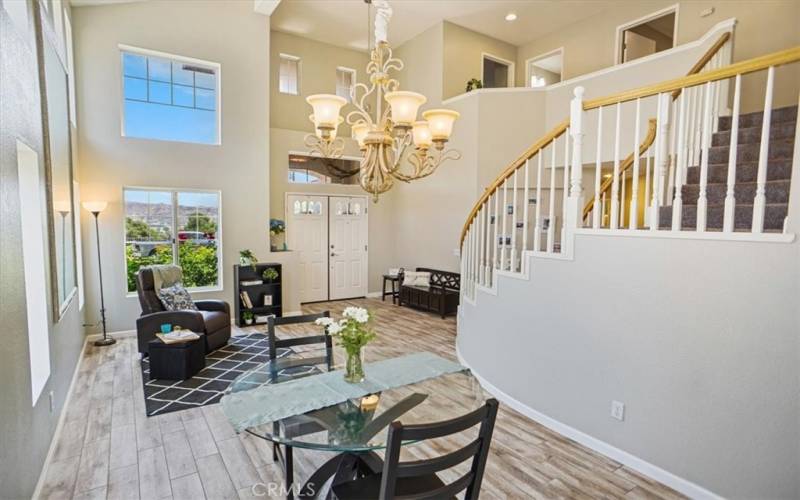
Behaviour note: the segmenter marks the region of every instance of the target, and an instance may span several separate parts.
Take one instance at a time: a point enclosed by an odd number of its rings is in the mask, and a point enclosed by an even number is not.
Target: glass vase
[[[352,383],[359,383],[363,381],[365,377],[363,368],[362,355],[362,351],[360,347],[359,349],[348,350],[344,377],[347,382]]]

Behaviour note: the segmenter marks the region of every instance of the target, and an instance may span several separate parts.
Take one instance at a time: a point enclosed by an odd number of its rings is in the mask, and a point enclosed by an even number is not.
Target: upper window
[[[128,293],[136,290],[136,275],[140,267],[157,264],[176,264],[182,267],[184,286],[190,289],[217,289],[221,287],[221,266],[220,193],[216,191],[202,191],[124,188],[125,235],[125,251]]]
[[[300,95],[300,58],[285,54],[280,54],[279,81],[279,92],[287,94]]]
[[[351,92],[356,80],[356,71],[353,69],[342,67],[338,67],[336,71],[336,95],[345,98],[349,103],[351,100]]]
[[[209,144],[220,144],[219,114],[220,100],[219,96],[220,68],[218,64],[126,47],[122,49],[122,72],[124,93],[123,106],[123,135],[129,137]]]
[[[358,183],[359,161],[344,159],[328,159],[296,154],[290,154],[289,159],[288,179],[289,183],[308,184],[345,184],[349,185]]]

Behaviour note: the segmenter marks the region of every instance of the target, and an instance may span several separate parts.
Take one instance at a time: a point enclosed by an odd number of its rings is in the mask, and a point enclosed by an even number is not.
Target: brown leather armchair
[[[221,300],[203,300],[193,301],[200,311],[185,310],[177,311],[167,311],[163,306],[154,288],[153,271],[148,268],[141,268],[137,274],[137,292],[142,312],[136,323],[137,327],[138,351],[143,354],[148,354],[148,342],[154,339],[162,324],[167,323],[191,330],[204,336],[206,352],[210,352],[226,345],[231,335],[231,321],[229,304]]]

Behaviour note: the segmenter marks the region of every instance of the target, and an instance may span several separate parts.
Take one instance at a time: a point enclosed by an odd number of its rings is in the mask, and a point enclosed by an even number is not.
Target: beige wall
[[[370,57],[367,53],[334,46],[286,33],[271,31],[270,53],[271,57],[270,70],[270,127],[275,128],[313,132],[313,127],[308,117],[313,111],[305,99],[309,95],[323,93],[336,94],[336,69],[341,66],[356,70],[357,80],[362,83],[367,83],[365,69]],[[292,95],[279,92],[279,56],[281,52],[301,58],[300,95]],[[340,127],[338,133],[342,136],[350,136],[349,126],[345,122]]]
[[[105,298],[112,331],[133,329],[140,310],[137,299],[126,297],[122,195],[122,186],[147,186],[222,190],[223,291],[195,294],[195,298],[218,298],[233,302],[232,267],[237,262],[239,249],[250,248],[262,259],[268,256],[269,62],[269,18],[253,12],[252,4],[245,2],[226,3],[177,1],[144,2],[76,8],[73,15],[77,82],[81,192],[83,199],[106,199],[110,206],[100,217]],[[222,144],[217,146],[125,138],[120,135],[120,43],[221,63]],[[97,263],[94,252],[84,251],[87,306],[90,310],[98,310]],[[94,248],[93,231],[84,229],[83,246],[85,250]],[[84,214],[81,227],[90,229],[92,221]]]
[[[304,144],[304,138],[307,132],[274,128],[270,132],[270,217],[286,220],[285,209],[285,196],[287,192],[316,194],[353,195],[363,196],[367,195],[359,185],[321,184],[289,184],[288,179],[288,156],[290,152],[304,152],[308,149]],[[368,252],[369,265],[368,274],[369,278],[368,289],[371,293],[381,291],[382,277],[391,267],[396,267],[394,259],[394,238],[393,219],[394,215],[392,193],[388,193],[381,196],[378,203],[368,202],[369,231]],[[348,139],[345,155],[358,156],[359,152],[355,143]]]
[[[467,82],[473,78],[482,79],[482,54],[486,53],[513,62],[517,61],[517,48],[513,45],[476,32],[449,22],[443,22],[444,59],[443,64],[443,98],[446,99],[464,93]],[[517,65],[515,79],[519,72],[519,65]]]
[[[800,2],[794,0],[724,1],[693,0],[679,2],[678,26],[676,43],[680,45],[698,39],[718,22],[734,17],[738,22],[736,27],[733,60],[740,61],[800,44],[800,31],[797,26],[800,15]],[[616,27],[675,4],[674,0],[649,0],[627,3],[622,7],[608,11],[568,26],[551,34],[519,47],[517,62],[523,66],[526,60],[561,47],[565,47],[564,60],[564,80],[614,65]],[[790,103],[792,98],[788,88],[791,84],[785,79],[778,79],[776,93],[780,103]],[[714,13],[706,17],[700,17],[700,12],[713,7]],[[517,74],[518,85],[524,84],[524,74]],[[796,92],[793,99],[796,105]]]

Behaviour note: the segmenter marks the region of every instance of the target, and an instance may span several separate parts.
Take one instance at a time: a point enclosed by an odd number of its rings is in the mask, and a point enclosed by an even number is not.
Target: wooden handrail
[[[800,61],[800,45],[792,48],[758,57],[706,72],[694,74],[648,86],[643,87],[600,98],[584,101],[583,109],[586,111],[600,107],[622,103],[667,92],[675,91],[709,82],[722,80],[763,70],[773,66],[780,66]]]
[[[495,191],[508,178],[529,159],[542,149],[559,137],[565,132],[569,124],[568,118],[557,125],[530,147],[507,167],[484,192],[483,194],[475,204],[470,212],[462,229],[460,237],[460,244],[462,244],[469,226],[479,210],[481,206]]]
[[[711,60],[713,57],[724,45],[731,37],[731,32],[725,32],[719,38],[704,54],[692,67],[687,73],[687,75],[691,75],[699,73]],[[682,91],[682,88],[673,91],[671,96],[673,101],[678,98]]]

